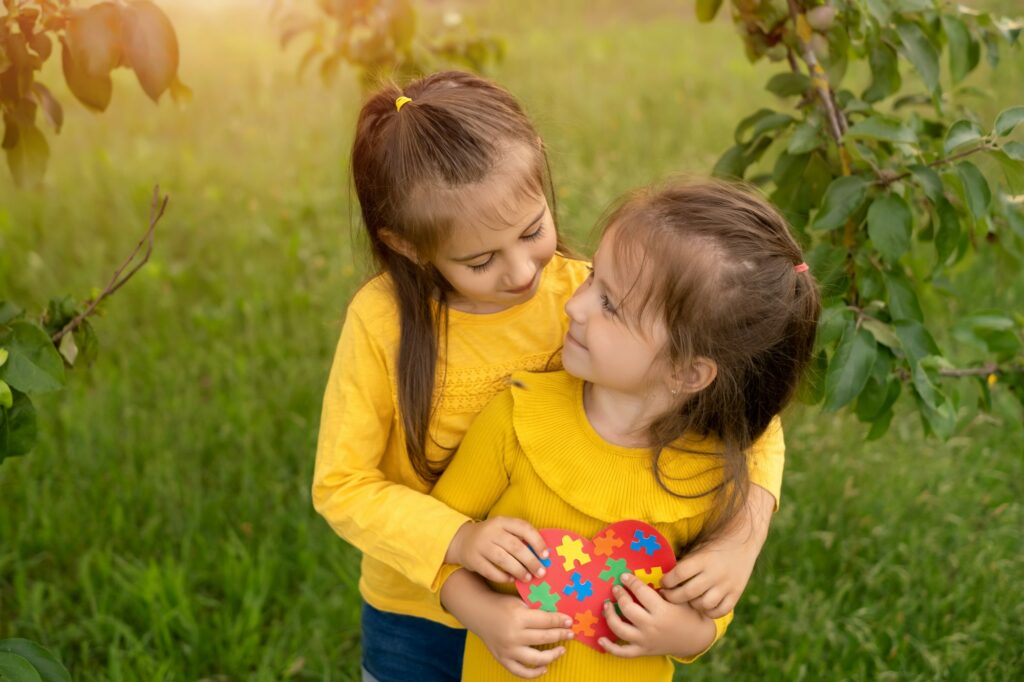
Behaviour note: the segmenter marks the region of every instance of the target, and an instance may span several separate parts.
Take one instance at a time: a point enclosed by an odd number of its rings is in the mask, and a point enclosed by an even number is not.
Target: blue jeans
[[[378,682],[459,682],[461,675],[466,631],[445,626],[430,620],[378,610],[364,602],[362,608],[362,669]]]

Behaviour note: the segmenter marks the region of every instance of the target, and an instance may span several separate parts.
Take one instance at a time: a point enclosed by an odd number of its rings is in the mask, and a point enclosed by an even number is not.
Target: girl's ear
[[[379,237],[389,249],[403,256],[417,265],[421,265],[422,263],[420,258],[412,244],[402,237],[387,228],[383,228],[378,231]]]
[[[717,375],[717,363],[709,358],[700,356],[693,359],[686,368],[680,369],[673,373],[670,379],[670,388],[673,395],[680,393],[687,395],[692,395],[706,388],[713,382]]]

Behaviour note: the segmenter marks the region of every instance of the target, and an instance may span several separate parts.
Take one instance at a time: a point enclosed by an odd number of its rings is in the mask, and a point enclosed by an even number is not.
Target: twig
[[[936,168],[953,163],[961,159],[981,151],[989,151],[998,149],[997,146],[986,142],[981,145],[959,152],[948,157],[941,158],[927,164],[927,167]],[[900,174],[892,174],[886,170],[878,172],[879,177],[874,184],[881,187],[887,187],[893,183],[903,179],[912,175],[912,171],[907,171]]]
[[[115,272],[109,283],[97,297],[89,301],[87,307],[70,321],[59,331],[50,338],[55,345],[67,334],[74,331],[87,317],[93,314],[99,303],[114,293],[130,279],[148,260],[152,252],[154,233],[157,224],[164,214],[169,198],[166,194],[161,198],[159,192],[159,185],[154,185],[150,208],[149,226],[147,231],[129,256]],[[146,250],[142,257],[128,273],[121,278],[122,273],[135,259],[145,244]]]

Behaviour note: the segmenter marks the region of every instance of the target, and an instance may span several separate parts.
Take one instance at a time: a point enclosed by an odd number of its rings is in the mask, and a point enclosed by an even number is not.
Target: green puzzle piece
[[[531,585],[528,599],[530,602],[542,604],[538,609],[550,612],[556,612],[557,609],[555,605],[561,598],[559,594],[551,592],[550,586],[546,581],[535,585]]]
[[[627,566],[626,559],[612,559],[610,558],[606,560],[606,570],[601,572],[599,575],[600,580],[610,581],[615,585],[621,586],[621,575],[631,572]]]

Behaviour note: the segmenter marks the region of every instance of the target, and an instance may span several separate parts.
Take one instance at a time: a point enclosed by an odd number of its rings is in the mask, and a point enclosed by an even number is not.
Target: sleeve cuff
[[[716,629],[715,639],[702,651],[690,657],[683,658],[677,657],[670,657],[674,660],[684,664],[689,664],[694,662],[712,648],[725,633],[733,618],[734,612],[731,611],[724,616],[714,620]]]

